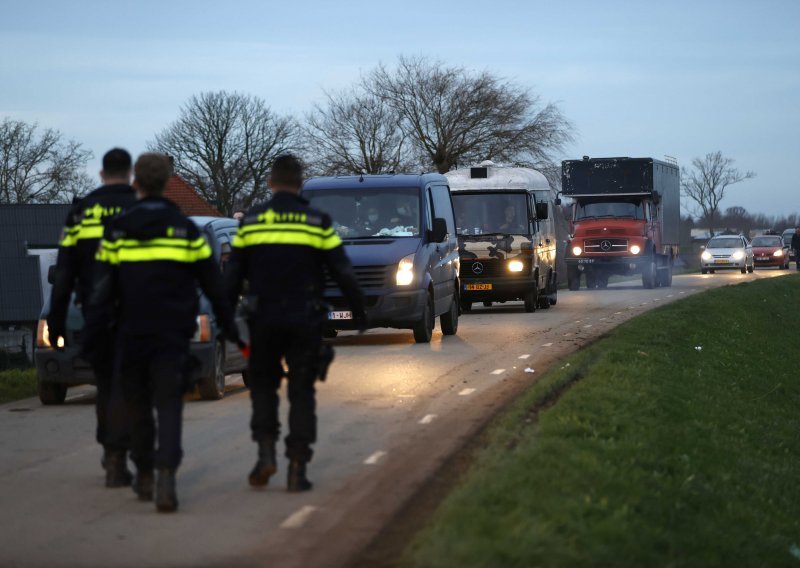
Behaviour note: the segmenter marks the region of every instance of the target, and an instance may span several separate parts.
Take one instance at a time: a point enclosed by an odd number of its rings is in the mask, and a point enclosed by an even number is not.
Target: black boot
[[[312,490],[313,485],[306,477],[306,462],[296,460],[292,460],[289,466],[287,484],[287,488],[289,492],[300,492]]]
[[[127,466],[127,452],[118,450],[106,450],[103,461],[106,472],[106,487],[111,488],[117,488],[131,485],[133,477]]]
[[[267,485],[271,476],[275,474],[277,470],[276,459],[275,438],[266,438],[259,441],[258,459],[253,469],[249,475],[249,482],[251,486],[258,487],[262,487]]]
[[[138,470],[132,486],[133,490],[137,495],[140,501],[152,501],[154,494],[154,485],[155,483],[153,469],[141,469]]]
[[[159,512],[173,512],[177,510],[178,506],[175,484],[175,470],[171,469],[159,469],[156,490],[156,507]]]

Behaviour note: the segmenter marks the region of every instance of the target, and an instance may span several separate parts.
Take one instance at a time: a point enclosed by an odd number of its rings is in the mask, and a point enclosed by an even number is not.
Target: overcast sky
[[[191,95],[210,90],[239,91],[264,98],[275,111],[301,116],[329,90],[346,87],[380,62],[392,64],[400,54],[423,55],[475,70],[486,69],[533,90],[545,101],[556,102],[577,128],[577,138],[563,158],[589,156],[673,156],[685,167],[693,158],[719,149],[741,169],[756,171],[758,177],[731,188],[722,208],[738,205],[771,215],[800,210],[796,165],[800,144],[800,2],[794,0],[657,2],[590,1],[403,1],[286,2],[240,1],[141,1],[132,2],[3,0],[0,33],[0,118],[11,117],[55,128],[93,151],[92,172],[97,172],[103,152],[117,144],[140,153],[153,136],[176,118],[181,106]]]

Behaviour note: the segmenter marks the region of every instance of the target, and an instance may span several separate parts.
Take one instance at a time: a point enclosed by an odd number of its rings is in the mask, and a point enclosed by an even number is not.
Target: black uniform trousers
[[[127,451],[130,446],[130,430],[126,406],[120,392],[113,389],[114,361],[114,354],[115,340],[112,334],[98,339],[103,345],[94,346],[91,364],[96,382],[96,390],[95,409],[97,422],[96,431],[96,441],[109,450]]]
[[[117,367],[114,379],[127,407],[131,430],[131,458],[141,472],[155,468],[177,469],[183,456],[181,440],[182,430],[183,395],[185,390],[187,365],[189,354],[189,339],[183,334],[166,332],[146,334],[128,334],[120,332],[117,339]],[[157,428],[153,413],[154,408],[157,415]]]
[[[276,440],[280,434],[279,407],[279,390],[283,373],[282,361],[285,357],[288,368],[289,432],[285,440],[287,459],[309,462],[313,454],[311,446],[316,440],[317,421],[316,414],[315,387],[322,339],[321,328],[318,322],[300,321],[274,321],[250,320],[251,357],[249,362],[251,402],[253,411],[251,422],[252,439],[258,441],[271,437]]]

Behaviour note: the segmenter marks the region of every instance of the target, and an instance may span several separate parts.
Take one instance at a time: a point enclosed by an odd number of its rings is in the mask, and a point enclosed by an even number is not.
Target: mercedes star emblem
[[[478,274],[478,275],[482,274],[484,270],[484,265],[480,262],[474,262],[472,266],[472,270],[474,274]]]
[[[607,240],[603,240],[604,241],[601,241],[600,246],[601,250],[607,252],[612,249],[612,245],[611,241]]]

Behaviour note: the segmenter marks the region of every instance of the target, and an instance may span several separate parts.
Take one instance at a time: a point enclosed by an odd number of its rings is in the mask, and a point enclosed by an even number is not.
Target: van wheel
[[[458,292],[456,292],[451,303],[450,309],[440,317],[440,323],[443,335],[456,335],[458,329],[459,305]]]
[[[549,288],[548,297],[549,302],[551,306],[555,306],[557,303],[558,288],[558,284],[557,275],[553,274]]]
[[[429,343],[431,340],[435,323],[433,299],[430,293],[428,293],[426,302],[421,319],[413,328],[413,335],[416,343]]]
[[[211,376],[201,377],[198,382],[198,390],[200,395],[203,400],[218,400],[224,398],[225,388],[225,355],[223,342],[216,342],[214,356],[214,368]]]
[[[468,301],[462,299],[461,301],[460,299],[460,305],[462,313],[467,313],[472,311],[472,302]]]
[[[524,302],[524,306],[525,312],[530,313],[535,312],[537,307],[538,299],[538,289],[534,288],[525,293],[523,298]]]
[[[67,392],[67,385],[59,383],[44,383],[40,381],[38,384],[38,393],[40,401],[43,405],[59,405],[64,403]]]

